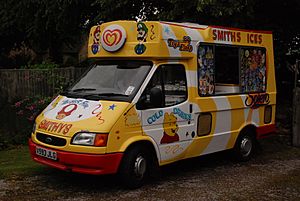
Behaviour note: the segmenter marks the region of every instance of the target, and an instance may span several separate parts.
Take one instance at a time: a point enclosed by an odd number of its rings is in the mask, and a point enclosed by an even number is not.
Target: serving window
[[[198,45],[198,91],[200,96],[208,96],[222,94],[234,94],[256,92],[264,92],[266,89],[266,52],[265,48],[255,47],[243,47],[228,45],[204,44],[206,43]]]

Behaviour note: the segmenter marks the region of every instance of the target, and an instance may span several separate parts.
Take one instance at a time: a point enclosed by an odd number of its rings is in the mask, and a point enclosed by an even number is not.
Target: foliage
[[[0,112],[3,114],[8,114],[5,117],[2,115],[0,119],[0,149],[6,148],[11,145],[25,144],[31,132],[34,121],[36,117],[51,101],[55,97],[45,96],[38,96],[27,97],[23,99],[15,101],[13,105],[9,106],[5,106],[5,102],[3,107],[0,108]],[[37,73],[35,74],[30,74],[33,76],[26,79],[38,79],[42,80],[46,79],[49,85],[53,87],[53,91],[52,91],[54,95],[59,93],[69,86],[69,80],[65,77],[57,73],[55,68],[51,69],[45,69],[41,63],[40,69],[32,71]],[[56,64],[43,64],[47,66]],[[38,65],[35,66],[38,68]]]
[[[52,86],[53,90],[53,94],[58,94],[60,93],[70,85],[69,80],[65,77],[61,75],[57,74],[55,70],[59,68],[59,65],[53,62],[49,61],[44,61],[41,63],[35,64],[22,66],[21,68],[24,69],[29,69],[44,70],[42,71],[43,73],[42,74],[38,73],[31,78],[29,77],[26,79],[38,79],[36,80],[46,79],[49,86]]]
[[[59,67],[59,65],[54,63],[55,62],[43,61],[42,63],[38,64],[26,65],[21,67],[21,68],[26,69],[48,69],[46,70],[54,69]]]
[[[23,42],[27,45],[33,47],[34,50],[38,52],[43,51],[49,51],[50,58],[57,63],[61,63],[62,60],[61,53],[63,46],[74,43],[80,38],[82,21],[84,22],[86,14],[83,13],[89,9],[86,9],[86,5],[90,5],[88,0],[87,1],[75,0],[58,0],[54,1],[42,0],[3,0],[0,5],[0,44],[3,44],[2,53],[9,52],[12,47],[17,46]]]
[[[50,58],[57,63],[62,63],[62,50],[65,45],[71,44],[78,40],[83,32],[87,32],[92,25],[98,24],[104,21],[133,19],[152,20],[187,21],[196,23],[238,27],[256,29],[262,29],[273,30],[277,49],[281,55],[285,54],[289,49],[294,48],[293,44],[300,32],[300,24],[297,22],[300,17],[300,2],[296,0],[284,1],[286,0],[267,0],[263,1],[257,0],[229,0],[225,1],[211,0],[195,0],[191,1],[181,0],[149,0],[145,1],[135,0],[124,0],[120,1],[112,0],[58,0],[54,1],[40,0],[4,0],[0,5],[0,44],[2,45],[0,58],[2,61],[5,56],[13,47],[18,46],[23,42],[35,51],[49,51]],[[299,45],[295,49],[299,49]]]
[[[195,22],[201,24],[210,24],[228,26],[237,26],[238,22],[250,16],[252,11],[252,1],[238,0],[219,1],[215,0],[196,0],[192,1],[178,0],[165,0],[165,9],[161,10],[159,14],[159,18],[162,19],[174,21],[182,21]],[[233,17],[236,20],[232,20]]]
[[[48,83],[52,84],[53,86],[54,93],[52,94],[59,94],[64,91],[68,86],[69,88],[70,83],[64,76],[58,75],[52,72],[50,76],[49,75]]]
[[[91,5],[91,9],[92,13],[90,20],[90,25],[94,25],[102,21],[121,20],[129,20],[140,19],[144,20],[151,19],[157,19],[157,13],[165,8],[166,1],[164,0],[161,1],[157,0],[139,1],[141,0],[124,0],[120,1],[110,0],[94,0]],[[101,12],[98,11],[101,10]]]
[[[37,96],[28,98],[30,97],[18,101],[14,103],[11,107],[7,108],[3,111],[7,112],[7,117],[5,117],[5,124],[2,125],[0,129],[0,149],[8,147],[11,145],[17,145],[26,143],[31,133],[34,121],[37,115],[49,104],[53,97],[45,97]]]
[[[29,123],[32,123],[38,114],[51,102],[52,98],[50,97],[44,97],[36,96],[34,97],[28,97],[22,100],[16,102],[13,106],[15,109],[18,116],[28,120]]]
[[[10,50],[8,57],[11,61],[12,65],[16,66],[20,66],[26,64],[30,64],[35,60],[36,56],[35,52],[30,48],[26,46],[27,45],[23,42],[22,42],[19,47],[15,47]]]
[[[6,114],[1,116],[0,117],[0,150],[6,148],[10,147],[12,145],[18,145],[27,143],[28,137],[30,136],[35,117],[47,106],[52,99],[51,97],[45,97],[35,96],[37,97],[27,98],[23,99],[16,102],[12,105],[6,104],[0,110],[1,113]]]

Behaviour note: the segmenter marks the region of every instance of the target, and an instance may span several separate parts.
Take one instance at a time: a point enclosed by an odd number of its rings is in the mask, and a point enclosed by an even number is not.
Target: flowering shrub
[[[28,121],[32,123],[40,112],[50,103],[53,98],[51,97],[46,97],[37,96],[33,97],[28,97],[22,100],[15,102],[15,104],[13,106],[14,110],[15,109],[17,116]]]
[[[28,97],[18,101],[12,104],[6,103],[0,107],[0,113],[6,115],[0,115],[0,150],[10,147],[15,145],[26,144],[31,134],[34,121],[36,117],[51,101],[52,97],[33,96],[35,97]]]

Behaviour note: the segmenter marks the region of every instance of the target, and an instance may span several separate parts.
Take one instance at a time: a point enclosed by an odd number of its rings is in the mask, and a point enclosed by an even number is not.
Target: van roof
[[[208,43],[234,45],[245,46],[255,46],[268,48],[272,48],[273,43],[272,32],[270,31],[249,30],[236,28],[216,26],[201,25],[199,24],[186,22],[180,23],[175,22],[155,21],[138,22],[134,21],[113,21],[92,27],[89,36],[88,57],[111,57],[115,58],[122,57],[128,57],[141,58],[145,57],[166,58],[193,58],[197,53],[197,47],[199,43]]]

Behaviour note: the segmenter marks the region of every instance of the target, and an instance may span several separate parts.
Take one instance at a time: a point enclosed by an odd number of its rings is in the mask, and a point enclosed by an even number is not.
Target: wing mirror
[[[156,87],[153,87],[150,91],[150,102],[151,106],[155,108],[159,108],[163,106],[163,94],[161,89]]]
[[[156,87],[153,87],[150,91],[149,97],[148,98],[150,99],[147,99],[147,95],[146,94],[142,95],[136,105],[136,108],[139,110],[144,109],[155,108],[159,108],[163,106],[163,94],[161,89]]]

